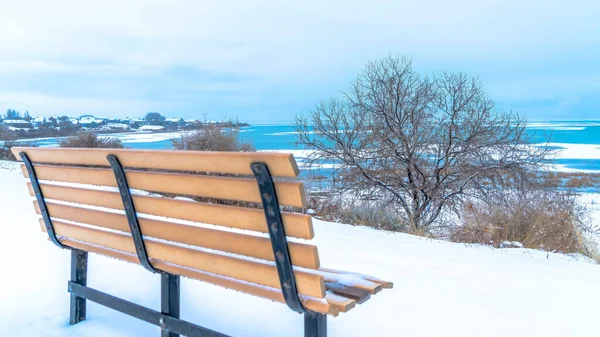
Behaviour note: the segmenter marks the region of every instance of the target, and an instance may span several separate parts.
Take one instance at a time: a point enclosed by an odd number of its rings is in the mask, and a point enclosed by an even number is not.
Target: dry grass
[[[403,225],[402,219],[389,206],[383,205],[379,202],[364,200],[343,201],[341,197],[337,197],[333,194],[326,193],[319,195],[311,195],[308,200],[308,207],[314,211],[313,216],[322,220],[326,221],[371,227],[377,229],[392,231],[407,231],[408,226]]]
[[[588,255],[582,232],[586,229],[583,218],[584,210],[576,203],[575,195],[567,191],[541,186],[529,186],[526,190],[516,191],[506,191],[505,195],[501,198],[484,202],[471,203],[464,207],[462,217],[462,223],[451,230],[450,237],[451,241],[460,242],[489,244],[498,247],[505,241],[522,243],[524,247],[566,253],[583,253]]]
[[[600,173],[569,172],[544,172],[539,175],[544,179],[553,182],[558,185],[561,185],[568,188],[587,188],[600,187]]]
[[[418,236],[441,238],[456,242],[485,244],[497,247],[506,246],[505,242],[520,242],[524,247],[566,253],[580,253],[596,259],[598,254],[596,250],[590,247],[586,234],[591,232],[585,217],[587,211],[576,202],[576,194],[565,188],[563,178],[586,177],[586,174],[572,176],[565,174],[546,175],[541,179],[514,181],[499,188],[486,201],[475,201],[464,205],[460,211],[460,220],[450,217],[437,225],[439,229],[431,228],[419,231],[411,231],[401,216],[387,205],[377,202],[336,197],[331,193],[312,194],[309,198],[309,207],[315,211],[314,216],[323,220],[350,224],[367,226],[378,229],[407,232]]]
[[[76,136],[67,138],[60,141],[59,144],[60,147],[71,148],[124,148],[123,144],[118,138],[112,137],[98,137],[96,133],[90,132],[83,132]]]

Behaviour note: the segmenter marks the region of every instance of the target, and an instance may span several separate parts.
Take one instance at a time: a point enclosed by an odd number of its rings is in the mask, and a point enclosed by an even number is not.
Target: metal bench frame
[[[20,152],[20,156],[27,169],[49,238],[58,247],[71,250],[71,277],[68,283],[68,290],[70,294],[70,325],[76,324],[86,319],[86,299],[161,327],[161,337],[195,336],[222,337],[226,335],[180,319],[180,276],[156,270],[149,261],[134,205],[123,168],[116,156],[111,154],[106,157],[114,172],[126,214],[139,261],[143,267],[152,273],[159,273],[161,277],[161,308],[160,312],[105,293],[87,286],[88,252],[64,246],[56,236],[33,165],[26,153]],[[327,337],[327,315],[308,310],[303,306],[298,294],[281,214],[273,180],[266,163],[256,162],[250,165],[258,184],[283,296],[287,305],[291,310],[304,314],[304,325],[305,337]]]

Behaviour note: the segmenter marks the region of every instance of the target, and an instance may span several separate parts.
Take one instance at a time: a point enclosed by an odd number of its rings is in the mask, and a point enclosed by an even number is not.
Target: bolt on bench
[[[321,268],[316,246],[307,243],[314,235],[310,216],[300,212],[282,211],[280,205],[292,210],[306,208],[303,184],[296,180],[299,171],[292,154],[104,149],[14,148],[12,153],[23,162],[21,166],[30,194],[36,198],[34,205],[37,213],[41,215],[40,225],[55,245],[71,250],[71,279],[68,283],[68,290],[71,294],[70,323],[75,324],[86,319],[86,300],[90,300],[158,326],[163,337],[188,336],[221,336],[225,335],[180,319],[180,276],[186,277],[287,304],[291,310],[304,314],[305,336],[327,336],[326,317],[348,311],[385,288],[392,288],[392,283],[361,274]],[[161,311],[156,311],[87,287],[87,263],[88,251],[142,265],[148,272],[161,274]],[[191,199],[166,197],[160,194],[190,196],[238,202],[231,205],[195,201]]]

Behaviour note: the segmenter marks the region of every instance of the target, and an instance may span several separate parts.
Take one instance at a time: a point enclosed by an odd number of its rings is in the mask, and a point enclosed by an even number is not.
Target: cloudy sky
[[[531,119],[600,119],[600,0],[518,0],[324,1],[296,1],[114,0],[92,1],[60,0],[47,1],[0,0],[0,112],[10,108],[43,115],[56,114],[79,115],[87,113],[108,116],[141,116],[150,111],[196,119],[206,112],[210,118],[234,117],[253,122],[289,121],[297,114],[309,111],[316,102],[335,95],[347,86],[367,61],[393,54],[412,55],[415,68],[424,73],[442,70],[462,71],[481,78],[489,94],[501,107],[523,112]]]

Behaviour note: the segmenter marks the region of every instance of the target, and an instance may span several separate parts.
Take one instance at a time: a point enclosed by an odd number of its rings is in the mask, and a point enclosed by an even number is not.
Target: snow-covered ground
[[[553,155],[558,159],[600,159],[600,145],[596,144],[580,144],[558,143],[548,143],[547,145],[551,148],[555,148],[558,150],[553,151]],[[538,144],[538,146],[542,146],[547,144]]]
[[[597,308],[600,301],[600,266],[568,256],[525,249],[501,249],[452,243],[315,220],[316,240],[323,266],[367,273],[394,282],[394,289],[382,292],[364,304],[339,317],[329,319],[329,336],[461,336],[600,336],[600,324],[597,319]],[[88,320],[75,326],[68,325],[69,298],[66,283],[69,276],[69,252],[59,249],[49,242],[40,230],[24,181],[13,162],[0,169],[0,225],[4,239],[0,247],[3,263],[0,281],[0,336],[40,336],[85,337],[159,336],[158,329],[146,323],[92,303],[88,303]],[[282,304],[234,292],[196,281],[184,279],[182,283],[182,318],[234,336],[302,336],[303,316],[293,313]],[[159,308],[159,276],[148,273],[141,267],[96,255],[90,255],[88,285],[146,306]],[[589,199],[599,203],[598,195],[589,195]]]
[[[148,131],[152,131],[163,130],[164,128],[164,126],[158,125],[142,125],[138,130],[138,132]]]
[[[112,134],[106,136],[114,137],[120,139],[124,144],[131,143],[145,143],[158,142],[178,138],[180,138],[180,133],[176,132],[165,132],[161,133],[134,133]]]

